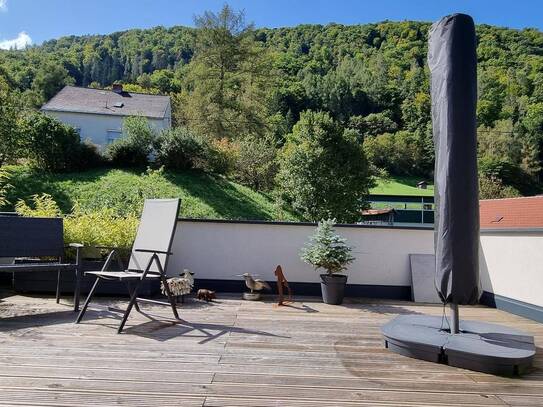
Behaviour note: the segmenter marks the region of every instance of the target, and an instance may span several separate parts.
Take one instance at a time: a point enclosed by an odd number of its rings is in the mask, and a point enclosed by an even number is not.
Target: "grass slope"
[[[64,212],[68,213],[76,203],[85,209],[91,209],[99,207],[112,207],[120,214],[130,211],[140,211],[145,197],[180,197],[182,201],[180,216],[194,218],[265,220],[297,220],[296,216],[279,208],[270,197],[225,179],[198,172],[169,173],[132,171],[111,169],[98,169],[81,173],[51,174],[33,171],[25,167],[10,167],[10,183],[12,187],[7,197],[11,205],[5,209],[12,209],[14,204],[20,199],[28,200],[34,194],[48,193],[53,196]]]
[[[417,188],[416,184],[422,179],[414,177],[400,177],[394,176],[387,179],[377,179],[377,186],[371,189],[370,193],[374,195],[389,195],[412,196],[433,196],[434,192],[434,185],[429,183],[427,190]]]

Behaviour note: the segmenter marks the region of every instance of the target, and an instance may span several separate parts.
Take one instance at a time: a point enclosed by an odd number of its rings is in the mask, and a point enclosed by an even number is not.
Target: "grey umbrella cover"
[[[444,303],[467,304],[476,304],[480,296],[479,270],[478,266],[479,222],[476,122],[477,84],[477,63],[475,26],[471,17],[463,14],[455,14],[443,18],[431,26],[429,41],[428,60],[431,76],[432,120],[436,156],[435,175],[436,224],[435,229],[436,270],[435,281],[438,294]]]

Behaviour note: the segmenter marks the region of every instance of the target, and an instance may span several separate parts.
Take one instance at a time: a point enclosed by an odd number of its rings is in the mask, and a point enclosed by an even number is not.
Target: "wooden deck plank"
[[[126,334],[117,335],[118,314],[111,309],[123,308],[126,303],[120,300],[100,299],[81,325],[73,325],[74,314],[66,304],[57,305],[52,298],[13,296],[0,299],[0,406],[132,405],[137,406],[264,406],[319,407],[332,405],[343,406],[505,406],[543,406],[543,355],[537,354],[534,372],[520,379],[498,377],[402,357],[383,348],[379,327],[397,314],[418,313],[441,315],[442,307],[404,302],[361,300],[350,301],[343,306],[331,306],[306,299],[289,307],[276,308],[271,302],[243,302],[236,298],[222,298],[213,305],[190,302],[180,307],[181,322],[175,322],[167,308],[148,305],[142,307],[146,315],[133,313],[128,321]],[[535,335],[537,344],[543,342],[543,325],[499,311],[479,306],[462,308],[462,317],[500,323],[524,329]]]

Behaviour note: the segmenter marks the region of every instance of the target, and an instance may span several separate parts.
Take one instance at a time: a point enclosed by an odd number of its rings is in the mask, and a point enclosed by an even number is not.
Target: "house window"
[[[118,130],[107,130],[107,144],[111,144],[112,143],[116,140],[120,138],[122,135],[122,131]]]

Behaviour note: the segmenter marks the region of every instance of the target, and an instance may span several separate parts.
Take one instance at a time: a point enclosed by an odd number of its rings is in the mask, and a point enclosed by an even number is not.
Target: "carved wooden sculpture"
[[[197,293],[197,296],[198,300],[203,300],[207,302],[212,302],[215,298],[216,300],[216,292],[211,290],[205,289],[199,289]]]
[[[283,292],[283,287],[286,287],[288,292],[288,302],[292,301],[292,293],[287,280],[286,279],[283,273],[282,269],[280,265],[278,265],[275,270],[275,275],[277,279],[277,287],[279,296],[278,301],[278,306],[284,305],[283,303],[284,299]]]

